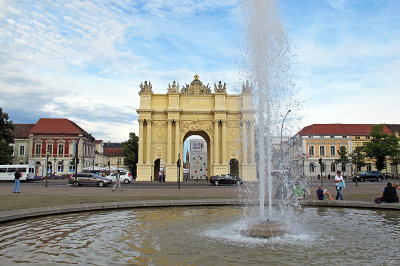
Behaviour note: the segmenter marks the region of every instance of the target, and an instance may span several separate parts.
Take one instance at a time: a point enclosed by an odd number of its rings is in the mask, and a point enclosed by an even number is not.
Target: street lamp
[[[49,167],[48,163],[49,159],[49,151],[47,151],[46,154],[46,170],[45,183],[45,187],[49,186],[48,185],[48,179],[47,181],[48,177],[48,173]]]
[[[281,165],[281,169],[283,165],[283,148],[282,144],[283,134],[283,128],[285,120],[287,116],[291,111],[290,108],[285,115],[283,121],[282,120],[281,131],[280,141],[281,157],[280,163]]]

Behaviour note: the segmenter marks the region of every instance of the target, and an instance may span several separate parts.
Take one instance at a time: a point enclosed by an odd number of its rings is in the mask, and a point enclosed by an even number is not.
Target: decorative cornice
[[[182,109],[165,109],[164,111],[168,113],[177,112],[181,112],[184,110]]]
[[[136,109],[136,110],[138,113],[141,112],[155,112],[154,109]]]

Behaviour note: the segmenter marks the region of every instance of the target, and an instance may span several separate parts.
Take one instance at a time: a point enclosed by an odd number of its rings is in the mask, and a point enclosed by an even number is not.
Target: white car
[[[120,182],[127,183],[129,183],[133,181],[132,175],[130,171],[121,171],[120,174]],[[110,175],[104,177],[112,180],[112,182],[114,182],[116,181],[116,173],[113,173]]]

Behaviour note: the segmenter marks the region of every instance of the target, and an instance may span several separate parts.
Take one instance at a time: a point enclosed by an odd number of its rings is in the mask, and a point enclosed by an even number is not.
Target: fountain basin
[[[279,236],[283,235],[287,232],[287,228],[285,223],[280,222],[280,221],[267,220],[265,221],[260,221],[260,222],[249,225],[246,229],[241,229],[241,234],[246,236],[260,238],[267,238]]]

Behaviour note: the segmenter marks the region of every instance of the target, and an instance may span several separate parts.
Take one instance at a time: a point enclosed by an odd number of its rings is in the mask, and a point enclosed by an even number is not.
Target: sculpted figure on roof
[[[223,84],[223,86],[221,81],[219,81],[218,86],[214,83],[214,89],[215,93],[226,93],[226,83]]]
[[[141,89],[140,92],[151,92],[152,94],[152,86],[150,82],[149,80],[149,82],[145,81],[144,84],[142,83],[139,85]]]
[[[171,84],[168,84],[168,93],[179,93],[179,81],[177,84],[175,80],[174,82],[173,80],[172,87]]]
[[[205,85],[199,80],[199,75],[196,74],[194,77],[195,79],[190,84],[184,84],[186,85],[182,87],[181,93],[184,94],[211,94],[211,90],[209,86],[209,84]]]

